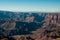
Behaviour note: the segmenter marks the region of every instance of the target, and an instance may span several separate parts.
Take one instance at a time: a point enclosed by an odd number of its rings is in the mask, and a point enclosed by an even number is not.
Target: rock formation
[[[45,19],[45,24],[43,28],[38,29],[34,35],[33,35],[35,40],[60,40],[60,14],[48,14],[46,18]]]

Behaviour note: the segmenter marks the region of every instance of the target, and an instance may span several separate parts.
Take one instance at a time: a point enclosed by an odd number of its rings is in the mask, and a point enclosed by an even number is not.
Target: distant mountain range
[[[46,17],[46,14],[38,12],[34,13],[36,12],[16,12],[4,11],[0,11],[0,20],[12,20],[19,21],[28,22],[37,21],[41,21],[40,17],[41,19],[41,16],[43,20],[45,15]]]

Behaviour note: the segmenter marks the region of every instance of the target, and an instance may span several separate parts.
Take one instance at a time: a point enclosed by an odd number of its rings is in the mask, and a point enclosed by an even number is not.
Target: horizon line
[[[60,12],[55,12],[57,11],[53,12],[43,11],[18,11],[6,10],[0,10],[0,11],[4,11],[15,12],[41,12],[45,13],[43,12],[48,13],[60,13]]]

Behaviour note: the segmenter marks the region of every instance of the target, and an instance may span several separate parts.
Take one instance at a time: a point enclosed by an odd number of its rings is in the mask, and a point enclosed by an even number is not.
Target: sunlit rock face
[[[60,26],[57,24],[60,24],[59,21],[60,23],[59,19],[60,21],[60,16],[59,18],[60,14],[48,14],[45,20],[46,25],[43,26],[45,27],[38,29],[37,29],[36,33],[33,35],[35,40],[60,40]]]

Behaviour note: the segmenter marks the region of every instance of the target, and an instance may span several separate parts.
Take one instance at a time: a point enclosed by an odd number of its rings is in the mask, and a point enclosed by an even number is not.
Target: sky
[[[60,0],[0,0],[0,10],[11,11],[13,11],[26,12],[34,11],[39,12],[60,12]]]

